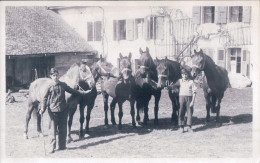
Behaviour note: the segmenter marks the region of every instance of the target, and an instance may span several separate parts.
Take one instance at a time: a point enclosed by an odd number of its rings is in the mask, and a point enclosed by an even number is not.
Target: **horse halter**
[[[205,66],[206,60],[206,58],[204,54],[203,55],[203,65],[200,67],[196,65],[192,65],[192,67],[197,68],[201,71],[203,71]]]
[[[80,77],[81,79],[85,81],[86,80],[91,77],[92,77],[91,71],[90,70],[88,66],[86,66],[87,71],[91,73],[85,77],[84,78],[81,71],[79,71]]]
[[[99,75],[100,76],[105,76],[110,73],[117,68],[113,67],[110,72],[106,71],[101,65],[100,62],[97,62],[98,67],[100,68],[101,72],[97,72],[99,71],[95,69],[95,70]],[[102,71],[103,73],[106,75],[102,75]]]

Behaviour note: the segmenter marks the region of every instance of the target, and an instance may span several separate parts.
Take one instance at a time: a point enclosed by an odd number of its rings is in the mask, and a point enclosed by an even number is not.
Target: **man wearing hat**
[[[50,72],[50,76],[53,81],[54,81],[44,96],[42,103],[42,108],[41,106],[40,112],[41,116],[45,111],[47,107],[48,108],[49,118],[50,116],[51,125],[50,136],[49,153],[53,153],[55,148],[56,148],[56,133],[58,133],[58,141],[59,149],[63,151],[66,147],[67,124],[67,118],[68,110],[65,98],[65,91],[72,94],[83,95],[84,95],[90,92],[90,90],[86,91],[76,90],[69,87],[66,83],[59,81],[59,74],[57,69],[55,68],[51,68]]]
[[[184,120],[186,112],[187,112],[187,124],[188,128],[187,131],[189,132],[193,132],[192,127],[191,129],[192,122],[192,118],[194,102],[195,101],[196,93],[197,88],[193,80],[191,80],[191,76],[190,71],[191,73],[191,69],[189,66],[185,65],[183,65],[181,70],[182,78],[183,79],[179,79],[175,85],[180,87],[179,90],[179,101],[180,105],[178,122],[180,127],[180,132],[183,133],[185,124]]]

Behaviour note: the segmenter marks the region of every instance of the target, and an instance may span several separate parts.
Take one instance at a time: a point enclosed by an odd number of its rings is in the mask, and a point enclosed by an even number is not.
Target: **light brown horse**
[[[41,122],[41,115],[37,113],[39,108],[39,104],[43,101],[43,98],[47,91],[50,86],[54,84],[54,81],[49,78],[40,78],[31,83],[29,89],[28,106],[28,110],[26,116],[26,120],[24,134],[24,138],[28,140],[28,125],[31,118],[31,114],[34,112],[37,116],[37,130],[39,135],[42,135]],[[86,65],[82,64],[81,65],[77,64],[73,64],[67,72],[60,79],[60,81],[62,81],[72,88],[76,89],[81,88],[80,83],[81,82],[85,83],[89,85],[90,89],[93,89],[95,86],[95,82],[90,70]],[[68,103],[69,110],[74,109],[75,109],[82,99],[80,96],[67,93],[66,94],[65,93],[67,105]]]
[[[207,112],[206,121],[208,122],[210,119],[210,107],[212,112],[212,113],[216,113],[216,121],[219,122],[220,120],[219,116],[220,114],[220,106],[223,96],[224,98],[224,93],[229,86],[230,85],[228,75],[226,69],[215,64],[214,61],[201,50],[198,53],[195,49],[194,51],[195,55],[193,55],[191,59],[192,63],[192,69],[191,74],[193,78],[197,77],[198,73],[199,75],[201,71],[204,71],[205,75],[203,81],[203,87],[204,95],[206,102],[206,106]]]

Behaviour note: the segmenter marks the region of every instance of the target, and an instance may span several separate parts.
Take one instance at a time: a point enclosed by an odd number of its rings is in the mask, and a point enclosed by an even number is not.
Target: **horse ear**
[[[141,48],[139,48],[139,49],[140,54],[144,53],[143,52]]]
[[[203,54],[203,53],[202,49],[200,49],[199,53]]]
[[[131,60],[132,54],[130,51],[129,54],[128,59]]]
[[[146,52],[149,53],[149,49],[150,48],[146,47]]]
[[[121,53],[119,55],[121,60],[123,57]]]

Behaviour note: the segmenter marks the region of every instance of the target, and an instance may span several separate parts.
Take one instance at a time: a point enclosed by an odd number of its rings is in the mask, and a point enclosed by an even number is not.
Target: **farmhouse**
[[[56,66],[61,74],[62,76],[72,64],[81,60],[82,59],[93,59],[95,56],[95,52],[91,47],[81,36],[57,14],[49,10],[45,7],[6,7],[6,78],[7,88],[13,86],[28,86],[36,78],[49,76],[49,71],[51,67]]]
[[[74,7],[48,7],[62,16],[64,20],[74,27],[77,32],[81,34],[90,45],[101,54],[107,57],[112,63],[117,64],[116,59],[120,52],[125,56],[131,51],[134,59],[139,58],[139,48],[149,47],[152,57],[164,58],[167,57],[174,60],[184,56],[188,56],[193,53],[193,49],[198,47],[203,49],[205,53],[212,57],[216,64],[226,68],[230,72],[244,75],[250,77],[250,59],[251,37],[251,7],[247,6],[196,6],[190,7],[191,14],[187,15],[180,10],[173,7],[126,6],[110,7],[89,6],[81,7],[78,6]]]

